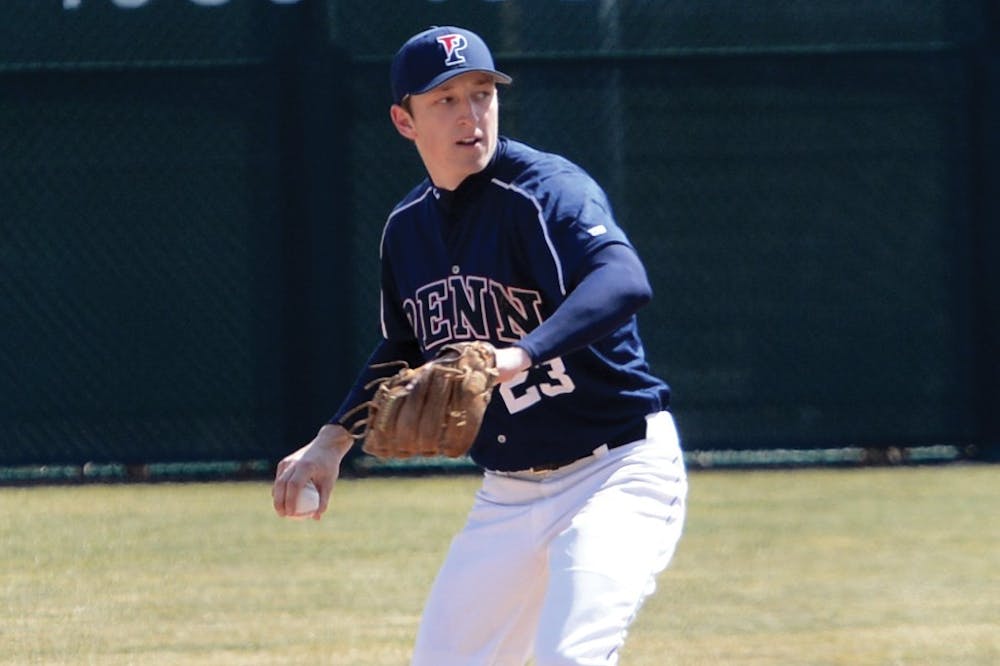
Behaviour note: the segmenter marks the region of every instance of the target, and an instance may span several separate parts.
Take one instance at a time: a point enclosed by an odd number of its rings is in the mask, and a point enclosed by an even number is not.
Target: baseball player
[[[682,454],[668,405],[669,387],[649,370],[637,328],[636,313],[652,296],[643,264],[613,215],[605,193],[582,169],[563,158],[498,135],[498,84],[509,84],[512,78],[497,70],[487,45],[474,33],[458,27],[436,27],[409,38],[391,65],[391,120],[397,132],[415,145],[428,176],[391,210],[381,239],[381,336],[369,364],[400,360],[419,366],[448,343],[481,340],[495,345],[499,381],[469,455],[485,472],[465,527],[454,539],[426,602],[411,663],[422,666],[522,665],[532,657],[536,664],[615,664],[630,623],[673,554],[684,524],[687,484]],[[320,490],[319,518],[326,509],[342,459],[353,444],[354,407],[370,399],[376,370],[367,368],[332,419],[309,443],[280,462],[272,492],[278,515],[292,514],[299,491],[311,480]]]

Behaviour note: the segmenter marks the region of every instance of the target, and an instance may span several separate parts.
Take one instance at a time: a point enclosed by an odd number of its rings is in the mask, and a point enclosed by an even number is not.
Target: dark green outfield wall
[[[974,444],[982,456],[997,458],[1000,434],[1000,68],[1000,12],[987,1],[619,2],[538,0],[413,2],[228,0],[64,0],[60,3],[6,3],[0,15],[0,464],[275,459],[308,437],[334,408],[376,338],[377,243],[388,208],[422,175],[415,154],[388,124],[387,62],[402,39],[431,24],[462,24],[483,34],[516,84],[501,94],[503,131],[576,160],[602,182],[649,269],[657,298],[640,316],[651,364],[674,385],[676,411],[688,449]]]

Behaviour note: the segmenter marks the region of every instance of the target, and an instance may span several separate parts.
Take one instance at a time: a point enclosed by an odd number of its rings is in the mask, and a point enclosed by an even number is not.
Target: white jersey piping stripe
[[[534,206],[538,213],[538,219],[541,230],[547,246],[551,255],[556,269],[559,288],[561,295],[565,296],[566,292],[562,270],[561,261],[549,235],[548,228],[544,216],[542,207],[536,198],[518,187],[509,183],[508,184],[495,178],[490,181],[508,191],[512,191],[528,199]]]
[[[393,210],[388,217],[384,225],[379,246],[379,258],[382,262],[384,249],[384,243],[388,227],[395,216],[399,213],[408,208],[421,202],[433,191],[433,187],[428,187],[422,195],[409,203]],[[386,325],[384,313],[385,297],[380,285],[379,311],[380,323],[382,334],[384,339],[388,339],[388,333]]]

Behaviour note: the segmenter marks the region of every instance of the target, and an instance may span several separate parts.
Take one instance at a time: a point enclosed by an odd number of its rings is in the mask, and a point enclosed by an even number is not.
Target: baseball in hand
[[[289,516],[294,519],[305,519],[310,518],[319,507],[320,499],[319,491],[314,484],[310,481],[300,491],[297,498],[295,508],[295,513]]]

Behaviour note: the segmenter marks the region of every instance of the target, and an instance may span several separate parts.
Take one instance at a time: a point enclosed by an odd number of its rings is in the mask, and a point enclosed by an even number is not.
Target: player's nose
[[[459,103],[460,107],[460,119],[474,122],[478,121],[481,116],[481,113],[475,101],[471,95],[463,95]]]

